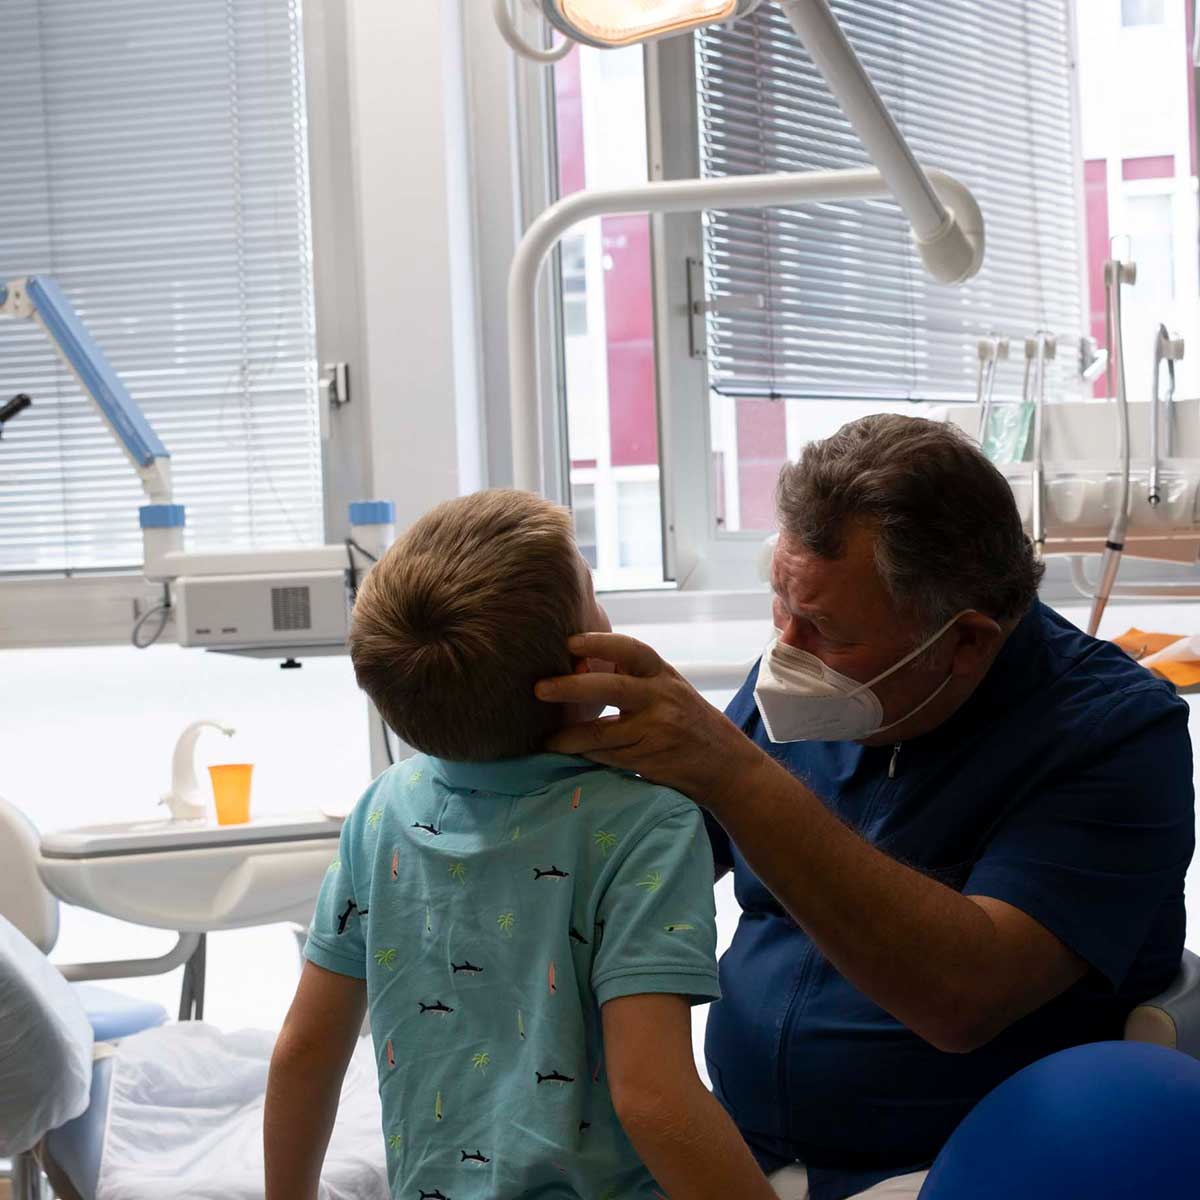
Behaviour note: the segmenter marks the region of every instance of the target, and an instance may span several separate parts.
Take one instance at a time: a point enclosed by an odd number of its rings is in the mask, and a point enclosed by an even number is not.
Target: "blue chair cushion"
[[[97,1187],[108,1112],[113,1059],[97,1059],[93,1066],[89,1106],[83,1114],[48,1134],[45,1139],[45,1148],[54,1163],[69,1180],[83,1200],[94,1200]]]
[[[88,984],[74,984],[73,988],[90,1021],[96,1042],[118,1039],[164,1023],[167,1019],[167,1011],[161,1006]]]

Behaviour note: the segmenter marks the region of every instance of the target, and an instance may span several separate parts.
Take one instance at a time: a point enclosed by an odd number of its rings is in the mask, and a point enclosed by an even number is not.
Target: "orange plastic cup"
[[[208,767],[212,781],[217,820],[220,825],[246,824],[249,820],[251,778],[254,764],[215,764]]]

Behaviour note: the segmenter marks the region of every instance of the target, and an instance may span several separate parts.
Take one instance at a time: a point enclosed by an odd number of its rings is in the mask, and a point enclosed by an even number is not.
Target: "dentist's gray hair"
[[[831,560],[841,557],[851,527],[860,526],[876,533],[875,562],[881,580],[900,610],[930,632],[961,611],[972,609],[1000,621],[1018,617],[1033,603],[1044,571],[1025,533],[1008,482],[971,439],[949,424],[891,414],[870,416],[847,424],[829,438],[808,444],[798,460],[783,467],[776,492],[780,529],[799,539],[809,552]]]

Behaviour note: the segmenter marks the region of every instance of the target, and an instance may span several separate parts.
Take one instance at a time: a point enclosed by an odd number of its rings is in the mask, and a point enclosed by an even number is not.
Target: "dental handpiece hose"
[[[24,393],[19,393],[0,408],[0,427],[31,406],[32,400],[30,396]]]
[[[1130,487],[1130,433],[1124,358],[1121,295],[1122,284],[1136,282],[1136,264],[1111,260],[1105,264],[1107,333],[1110,349],[1108,370],[1109,382],[1108,391],[1112,396],[1114,368],[1118,411],[1119,450],[1121,469],[1119,494],[1102,559],[1100,578],[1094,600],[1087,631],[1089,635],[1095,636],[1114,585],[1124,548],[1127,527]]]
[[[1035,557],[1039,562],[1043,559],[1046,539],[1044,445],[1045,430],[1044,417],[1044,362],[1046,347],[1044,334],[1039,333],[1036,337],[1026,340],[1026,357],[1023,387],[1023,400],[1034,404],[1033,453],[1031,475],[1031,525]]]
[[[1151,460],[1148,487],[1148,503],[1155,508],[1161,501],[1160,490],[1161,425],[1160,404],[1160,371],[1164,356],[1164,349],[1168,336],[1165,326],[1161,325],[1156,333],[1153,363],[1153,382],[1151,398],[1150,451]]]

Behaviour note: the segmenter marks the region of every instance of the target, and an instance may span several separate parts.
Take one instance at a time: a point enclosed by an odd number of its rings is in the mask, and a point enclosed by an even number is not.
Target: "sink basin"
[[[243,825],[221,826],[207,820],[185,821],[163,819],[88,826],[46,834],[41,841],[37,868],[44,882],[62,901],[142,925],[185,932],[203,932],[287,921],[308,922],[325,871],[335,856],[342,821],[316,812],[257,818]]]

